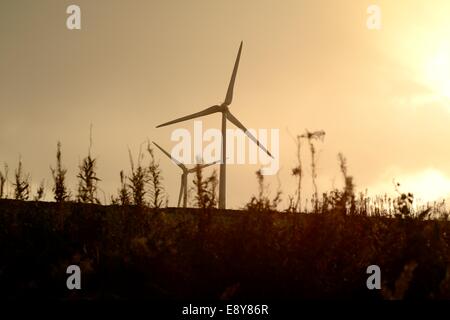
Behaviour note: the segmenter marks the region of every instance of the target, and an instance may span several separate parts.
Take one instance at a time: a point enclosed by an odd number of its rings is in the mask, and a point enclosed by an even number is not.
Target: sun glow
[[[405,177],[405,180],[403,184],[405,188],[409,188],[415,194],[416,198],[424,202],[430,202],[439,200],[444,199],[448,197],[450,193],[450,180],[446,177],[440,172],[434,169],[430,169],[421,173],[409,177]]]
[[[417,204],[424,204],[428,202],[432,202],[447,199],[450,195],[450,178],[445,176],[443,173],[438,170],[430,168],[420,172],[411,174],[401,173],[393,169],[385,173],[383,179],[386,182],[369,189],[371,194],[378,194],[385,192],[388,190],[395,190],[391,180],[395,177],[393,181],[400,183],[399,192],[404,193],[412,192],[414,195]]]
[[[443,43],[438,46],[435,52],[431,54],[425,61],[424,74],[424,80],[425,84],[429,86],[437,94],[445,98],[450,99],[450,45],[447,43]]]
[[[450,107],[450,40],[448,36],[450,32],[450,26],[448,22],[448,12],[450,12],[450,2],[437,0],[435,5],[430,6],[421,1],[410,1],[410,10],[417,13],[413,15],[404,13],[404,3],[397,2],[391,6],[392,16],[389,20],[389,30],[380,41],[380,50],[393,60],[399,68],[399,80],[403,81],[418,84],[408,95],[413,105],[428,105],[432,103],[439,103]]]

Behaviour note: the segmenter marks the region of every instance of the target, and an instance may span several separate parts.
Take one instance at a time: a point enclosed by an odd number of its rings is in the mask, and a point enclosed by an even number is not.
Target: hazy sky
[[[419,198],[432,199],[450,194],[450,150],[447,145],[450,135],[450,2],[417,0],[377,1],[286,0],[118,1],[9,0],[0,2],[0,162],[8,163],[12,172],[21,154],[24,166],[36,184],[45,179],[49,190],[51,185],[50,165],[54,164],[56,143],[62,141],[64,163],[68,170],[68,181],[72,190],[76,189],[77,164],[87,153],[89,142],[89,125],[93,123],[93,154],[98,158],[100,186],[108,198],[119,186],[119,170],[129,170],[128,146],[136,153],[141,143],[147,139],[154,140],[169,149],[175,144],[170,139],[171,130],[182,127],[192,130],[193,121],[156,130],[155,125],[223,101],[239,43],[243,39],[244,47],[231,110],[248,128],[280,128],[280,182],[285,195],[294,192],[295,181],[289,174],[295,163],[295,146],[290,136],[309,130],[326,130],[326,138],[320,149],[318,172],[320,191],[342,185],[337,159],[337,152],[343,152],[358,188],[378,192],[393,192],[392,178],[403,184],[404,191],[420,192]],[[255,172],[259,165],[234,165],[228,167],[227,191],[229,207],[241,207],[256,190]],[[178,196],[180,170],[159,153],[167,192],[173,206]],[[69,31],[66,27],[66,7],[74,3],[81,7],[82,30]],[[380,6],[382,30],[370,30],[366,27],[367,9],[372,2]],[[303,157],[308,175],[304,181],[306,192],[310,192],[309,156],[305,145]],[[205,126],[220,128],[220,115],[213,115],[205,119]],[[277,177],[268,177],[272,190],[277,186]]]

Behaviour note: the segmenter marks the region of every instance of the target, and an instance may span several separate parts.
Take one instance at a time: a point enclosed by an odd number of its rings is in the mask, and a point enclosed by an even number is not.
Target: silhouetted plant
[[[117,198],[113,197],[112,198],[112,204],[127,205],[131,204],[130,194],[129,189],[129,187],[127,183],[127,179],[128,179],[124,174],[123,170],[121,170],[120,173],[120,189],[118,190],[118,194]]]
[[[203,173],[201,167],[201,163],[197,163],[195,169],[196,167],[195,176],[193,182],[195,190],[195,199],[197,207],[202,208],[206,208],[207,204],[207,183],[203,178]]]
[[[35,194],[34,199],[36,201],[39,201],[43,199],[45,195],[45,182],[46,181],[42,180],[36,192],[36,196]]]
[[[295,200],[295,205],[294,203],[293,205],[291,201],[290,207],[293,207],[293,211],[298,212],[302,211],[301,210],[301,196],[302,178],[303,174],[301,158],[301,136],[297,136],[297,142],[296,140],[297,148],[297,165],[296,167],[292,169],[292,175],[297,178],[297,187],[295,195],[296,199]]]
[[[394,208],[396,211],[396,215],[399,217],[404,217],[408,216],[412,214],[412,206],[414,199],[414,195],[411,193],[402,193],[399,191],[400,183],[398,183],[394,182],[396,191],[399,195],[395,200],[394,204]]]
[[[245,208],[250,211],[276,211],[278,206],[281,201],[281,192],[282,191],[278,190],[276,195],[273,200],[270,200],[268,196],[266,191],[267,187],[264,183],[264,177],[262,173],[261,169],[256,172],[258,184],[258,196],[253,196],[247,204],[246,204]]]
[[[129,154],[131,169],[131,177],[129,177],[130,182],[129,186],[131,190],[131,194],[132,204],[140,207],[145,205],[145,201],[146,189],[145,187],[147,182],[149,181],[148,177],[148,173],[146,169],[142,166],[141,161],[143,159],[143,155],[140,150],[138,155],[138,159],[137,166],[135,167],[132,155],[129,149]]]
[[[294,200],[294,196],[290,195],[288,195],[288,205],[286,209],[285,208],[285,212],[291,213],[295,213],[297,212],[295,198]]]
[[[97,177],[96,170],[96,159],[91,157],[89,154],[82,162],[79,167],[79,172],[77,176],[79,180],[77,200],[80,202],[85,203],[101,203],[97,197],[97,183],[101,180]]]
[[[354,214],[356,210],[355,198],[354,189],[353,177],[348,175],[347,162],[346,158],[344,157],[342,153],[338,153],[338,157],[340,165],[340,169],[343,176],[344,181],[345,185],[344,186],[344,190],[340,202],[340,206],[347,212],[347,208],[351,214]]]
[[[207,182],[208,205],[209,208],[216,208],[218,204],[217,194],[217,190],[219,179],[218,181],[217,171],[214,169],[210,177],[208,177]]]
[[[52,190],[54,194],[54,198],[56,202],[63,202],[69,199],[70,195],[67,189],[65,181],[67,169],[63,168],[62,164],[61,147],[61,143],[59,142],[57,143],[56,164],[56,168],[50,167],[53,179],[54,184]]]
[[[215,169],[209,177],[205,179],[203,175],[203,171],[204,165],[199,158],[195,167],[195,174],[193,182],[194,185],[193,190],[195,194],[195,206],[204,209],[213,208],[217,207],[218,202],[217,199],[217,191],[218,181],[217,172]]]
[[[353,178],[348,175],[347,163],[345,158],[340,152],[338,155],[340,170],[343,176],[344,184],[343,190],[336,189],[332,190],[328,193],[323,193],[322,200],[320,205],[322,213],[327,213],[330,209],[344,214],[350,213],[351,214],[355,214],[357,210],[356,205],[356,198],[354,193],[354,189]]]
[[[164,200],[163,197],[164,191],[162,183],[162,176],[160,167],[159,163],[155,159],[153,150],[149,141],[147,145],[147,150],[150,156],[150,164],[148,170],[150,186],[150,202],[152,207],[156,208],[160,208],[162,205]]]
[[[14,187],[14,195],[16,200],[28,200],[30,195],[30,178],[29,174],[23,174],[23,171],[21,158],[19,158],[18,168],[16,169],[15,174],[15,181],[13,185]]]
[[[101,180],[97,177],[96,168],[96,158],[91,157],[92,139],[92,127],[91,125],[90,138],[90,144],[88,154],[88,156],[84,158],[82,162],[79,166],[79,172],[77,176],[79,180],[78,189],[78,193],[77,198],[79,202],[84,203],[95,203],[100,204],[100,201],[97,196],[97,183]]]
[[[325,135],[325,131],[321,131],[309,132],[307,129],[305,134],[301,135],[301,138],[307,139],[310,148],[311,158],[311,172],[313,188],[313,199],[311,200],[313,204],[314,212],[318,212],[319,201],[318,196],[318,191],[316,181],[317,176],[316,157],[316,150],[314,144],[315,140],[323,141]]]
[[[7,198],[6,183],[8,180],[8,167],[6,163],[4,165],[3,171],[0,171],[0,199],[5,198]]]
[[[396,199],[395,206],[395,207],[399,214],[403,216],[403,217],[408,216],[412,213],[412,205],[414,197],[412,193],[403,193]]]

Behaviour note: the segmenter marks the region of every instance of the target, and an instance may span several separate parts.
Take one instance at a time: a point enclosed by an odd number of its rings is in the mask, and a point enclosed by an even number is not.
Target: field
[[[20,298],[72,300],[125,299],[264,299],[312,299],[321,298],[354,299],[450,299],[450,221],[393,218],[344,214],[338,210],[321,213],[283,213],[266,211],[165,208],[154,209],[131,206],[84,204],[72,202],[54,203],[32,201],[0,200],[0,285],[2,298]],[[80,265],[82,275],[82,290],[67,290],[66,285],[66,267],[72,264]],[[368,290],[366,267],[375,264],[381,267],[382,290]]]

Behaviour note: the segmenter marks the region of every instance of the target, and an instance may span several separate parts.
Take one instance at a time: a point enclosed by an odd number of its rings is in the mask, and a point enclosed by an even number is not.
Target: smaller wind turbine
[[[153,144],[157,147],[176,164],[181,168],[182,172],[180,189],[178,203],[178,207],[180,207],[181,200],[183,199],[183,208],[187,208],[187,178],[189,173],[193,173],[196,172],[197,168],[198,167],[196,167],[189,169],[182,163],[176,159],[172,157],[170,153],[169,153],[156,143],[154,141]],[[199,165],[200,170],[210,166],[220,162],[220,160],[211,163]]]

